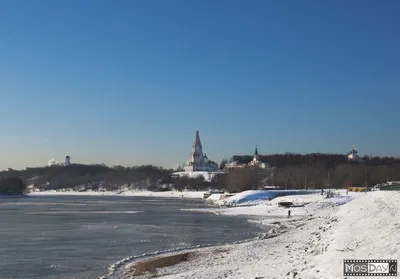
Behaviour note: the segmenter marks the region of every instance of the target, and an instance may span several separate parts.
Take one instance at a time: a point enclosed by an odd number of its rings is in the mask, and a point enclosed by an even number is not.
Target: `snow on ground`
[[[183,192],[177,191],[167,191],[161,192],[141,191],[128,191],[123,193],[120,195],[129,196],[141,196],[162,197],[172,197],[193,198],[203,198],[204,193],[207,193],[204,191],[181,191]]]
[[[209,201],[216,202],[220,200],[223,195],[224,194],[218,193],[214,193],[216,194],[212,194],[206,199]]]
[[[32,192],[27,195],[31,196],[35,196],[58,195],[68,195],[91,196],[131,196],[154,197],[160,197],[193,198],[203,198],[204,191],[166,191],[162,192],[142,191],[138,191],[130,190],[121,192],[111,191],[87,191],[83,192],[75,191],[63,191],[47,190],[49,191],[36,192]]]
[[[219,200],[216,204],[223,205],[230,205],[232,206],[241,204],[245,204],[249,205],[255,202],[268,199],[269,195],[269,191],[261,190],[247,190],[249,191],[244,191],[236,194],[233,196],[223,200]]]
[[[273,224],[277,227],[259,239],[245,243],[193,250],[197,255],[190,261],[157,270],[158,278],[170,279],[183,278],[210,279],[224,278],[233,279],[252,279],[256,278],[271,279],[286,278],[319,279],[343,278],[343,259],[400,259],[400,241],[398,237],[400,233],[400,192],[375,191],[366,193],[350,193],[325,200],[321,195],[291,196],[277,198],[274,202],[284,201],[301,202],[307,202],[310,214],[301,218],[283,218]],[[259,206],[229,208],[225,210],[247,209],[254,213]],[[143,276],[139,278],[150,278]]]
[[[180,177],[185,176],[186,176],[190,178],[196,178],[200,176],[203,176],[206,181],[211,181],[213,177],[219,174],[223,173],[223,171],[210,172],[202,171],[196,171],[194,172],[176,172],[172,174],[176,175]]]
[[[312,214],[321,209],[332,207],[344,204],[355,198],[365,195],[365,193],[357,192],[349,192],[347,195],[345,190],[331,190],[334,195],[332,198],[327,198],[318,191],[313,194],[291,195],[283,196],[270,200],[265,200],[266,195],[265,191],[246,191],[221,201],[215,193],[207,199],[219,205],[229,204],[229,207],[223,206],[216,208],[192,209],[197,211],[208,212],[225,215],[244,215],[266,217],[258,220],[262,224],[269,224],[277,218],[286,217],[289,209],[284,207],[278,206],[278,202],[291,202],[297,207],[291,207],[290,209],[292,217],[300,217],[308,214]],[[255,197],[261,199],[254,199]],[[255,222],[253,219],[251,222]]]
[[[227,206],[246,206],[259,204],[261,202],[272,199],[278,196],[295,195],[314,193],[316,191],[312,190],[309,191],[303,190],[249,190],[238,193],[233,196],[223,200],[219,200],[216,204]]]

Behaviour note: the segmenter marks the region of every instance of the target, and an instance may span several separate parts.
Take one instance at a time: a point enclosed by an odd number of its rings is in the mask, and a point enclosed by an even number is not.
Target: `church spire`
[[[254,156],[258,156],[259,154],[258,153],[257,144],[255,148]]]
[[[200,142],[199,132],[197,128],[196,130],[196,134],[194,142],[192,146],[194,148],[198,149],[198,148],[202,149],[201,140]]]

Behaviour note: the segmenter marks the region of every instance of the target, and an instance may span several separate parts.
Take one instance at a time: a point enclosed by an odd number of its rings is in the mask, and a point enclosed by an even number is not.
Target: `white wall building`
[[[49,160],[48,162],[48,166],[67,166],[71,165],[70,156],[67,155],[65,158],[65,159],[64,163],[57,161],[54,159]]]
[[[246,166],[245,164],[239,164],[237,161],[233,161],[228,163],[225,165],[225,168],[229,169],[232,168],[242,168]]]

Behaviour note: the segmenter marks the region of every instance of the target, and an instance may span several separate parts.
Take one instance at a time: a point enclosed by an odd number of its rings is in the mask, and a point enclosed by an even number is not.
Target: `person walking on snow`
[[[288,210],[288,218],[290,218],[291,212],[292,211]]]

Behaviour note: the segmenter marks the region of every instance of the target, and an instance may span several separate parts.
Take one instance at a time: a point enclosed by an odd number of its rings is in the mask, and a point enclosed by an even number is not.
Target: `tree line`
[[[271,184],[291,188],[303,189],[312,188],[344,188],[350,186],[366,186],[370,187],[375,185],[384,183],[388,181],[395,181],[400,180],[400,163],[389,165],[348,164],[343,164],[336,166],[327,167],[322,164],[319,164],[311,166],[307,165],[301,166],[289,166],[282,168],[274,168],[274,176],[272,177]]]
[[[171,176],[172,170],[168,170],[163,168],[149,165],[142,166],[126,167],[121,166],[109,167],[102,165],[93,165],[74,164],[67,166],[53,166],[34,168],[28,168],[24,170],[11,170],[0,172],[0,178],[6,178],[19,177],[28,184],[38,189],[45,190],[71,189],[78,190],[84,188],[94,190],[115,190],[122,187],[139,189],[156,190],[162,185],[169,184],[172,180]]]
[[[37,168],[28,168],[24,170],[10,170],[0,172],[0,180],[18,178],[26,184],[42,190],[72,189],[77,190],[118,190],[122,188],[155,191],[163,191],[171,189],[182,190],[201,190],[218,189],[233,192],[254,189],[260,189],[264,186],[270,185],[279,186],[289,189],[345,188],[349,185],[358,186],[370,186],[389,181],[400,180],[400,163],[398,159],[391,157],[373,157],[361,164],[347,162],[346,156],[338,154],[310,154],[302,155],[287,153],[289,154],[261,155],[260,160],[268,162],[271,167],[267,169],[262,169],[255,167],[249,167],[225,170],[225,173],[215,176],[211,181],[207,181],[201,176],[196,178],[182,177],[177,177],[173,175],[174,170],[150,165],[128,167],[118,166],[110,167],[103,165],[93,165],[73,164],[69,166],[53,166]],[[235,156],[231,159],[243,164],[250,161],[253,156]],[[15,181],[9,180],[7,185],[13,185],[17,193],[26,190]],[[2,186],[0,193],[14,192],[4,189],[9,187]]]
[[[350,164],[346,155],[344,154],[315,153],[306,154],[286,153],[284,154],[279,154],[259,155],[260,160],[267,163],[271,166],[281,168],[288,166],[299,165],[307,165],[309,166],[322,164],[329,168],[332,165]],[[400,158],[392,157],[383,157],[377,156],[373,157],[370,155],[364,155],[361,159],[363,160],[363,164],[375,166],[382,165],[389,165],[400,164]],[[229,160],[225,159],[220,163],[224,165],[228,162],[236,161],[240,164],[248,164],[252,159],[254,155],[234,155]]]
[[[346,188],[350,186],[363,187],[370,187],[390,181],[396,181],[400,180],[400,163],[389,165],[348,164],[335,165],[331,164],[326,165],[320,163],[312,165],[293,165],[282,167],[274,167],[267,169],[263,169],[248,166],[243,168],[229,169],[215,180],[215,187],[221,189],[231,192],[238,192],[248,190],[263,189],[264,186],[278,186],[283,189],[323,189],[336,188],[334,189]]]

